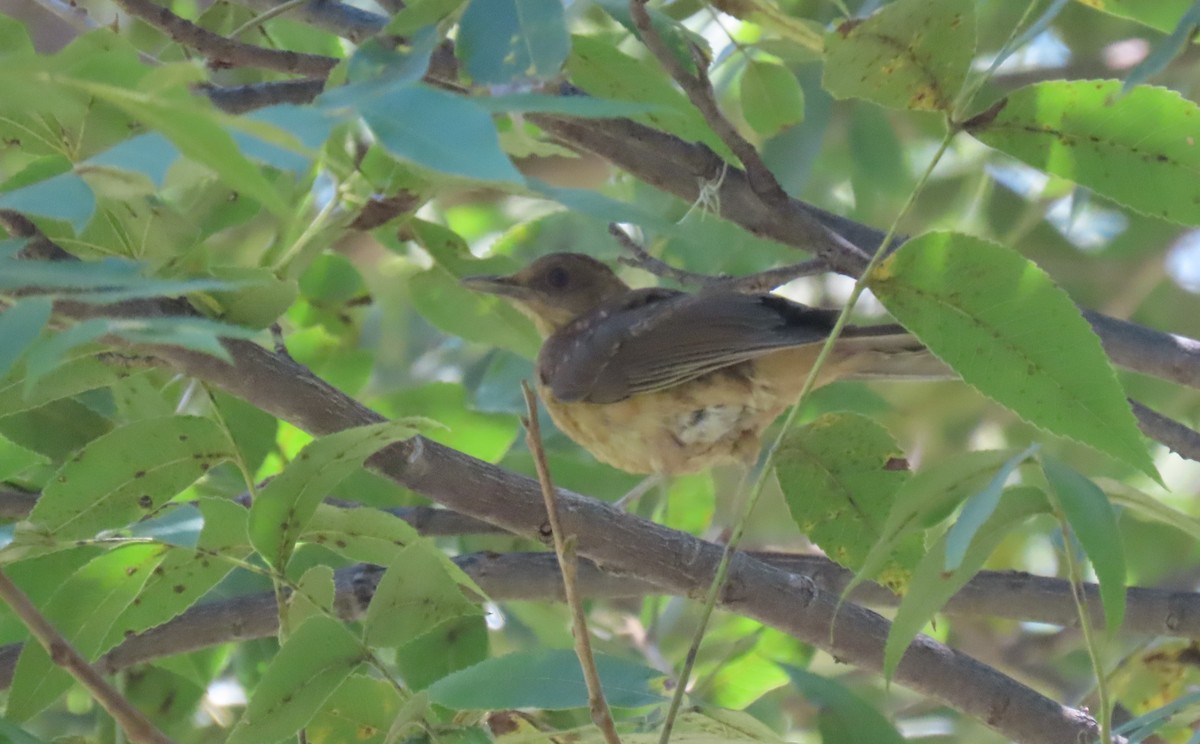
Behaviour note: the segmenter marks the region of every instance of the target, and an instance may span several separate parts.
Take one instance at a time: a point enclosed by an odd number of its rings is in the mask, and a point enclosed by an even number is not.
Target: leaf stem
[[[1085,598],[1081,568],[1075,557],[1075,540],[1063,509],[1052,489],[1047,493],[1054,506],[1055,514],[1063,535],[1065,557],[1072,594],[1077,610],[1081,630],[1096,679],[1096,691],[1100,709],[1098,719],[1101,730],[1101,742],[1112,742],[1111,719],[1111,701],[1100,649]]]

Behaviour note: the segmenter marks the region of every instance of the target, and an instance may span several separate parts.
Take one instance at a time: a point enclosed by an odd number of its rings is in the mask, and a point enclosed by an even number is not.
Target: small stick
[[[44,648],[53,662],[64,669],[86,688],[94,699],[109,713],[122,729],[130,741],[136,744],[173,744],[172,740],[162,733],[96,671],[41,613],[24,592],[0,570],[0,597],[7,603]]]
[[[541,440],[537,400],[526,381],[522,381],[522,389],[529,415],[522,422],[526,431],[526,442],[532,453],[547,512],[556,554],[562,575],[565,597],[571,612],[575,650],[581,666],[588,691],[589,705],[592,720],[602,732],[607,744],[621,744],[610,709],[604,696],[598,671],[596,667],[586,623],[586,619],[576,580],[575,537],[563,535],[556,496]]]
[[[762,159],[756,148],[742,136],[720,110],[705,69],[707,62],[696,47],[691,47],[695,71],[694,75],[688,72],[654,28],[645,6],[646,0],[630,0],[629,4],[631,16],[645,46],[680,86],[711,128],[742,163],[753,191],[768,205],[779,206],[788,202],[788,196]]]
[[[719,287],[740,292],[767,292],[800,277],[826,273],[830,270],[828,265],[821,257],[740,277],[720,275],[715,276],[678,269],[649,254],[642,246],[615,223],[609,225],[609,232],[631,256],[617,259],[624,265],[645,270],[658,277],[672,280],[684,285],[694,285],[704,287]]]

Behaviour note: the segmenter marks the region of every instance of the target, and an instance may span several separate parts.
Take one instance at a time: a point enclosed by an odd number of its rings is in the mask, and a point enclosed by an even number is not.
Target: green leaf
[[[332,615],[336,591],[333,567],[323,564],[318,564],[307,569],[297,582],[295,591],[288,597],[287,614],[288,627],[300,627],[308,618],[319,615]]]
[[[908,589],[893,620],[885,647],[884,674],[890,679],[910,643],[934,614],[977,573],[995,547],[1019,524],[1031,516],[1046,512],[1047,506],[1044,495],[1039,490],[1028,487],[1016,487],[1005,492],[1000,504],[981,529],[975,533],[973,542],[956,568],[951,571],[945,571],[947,540],[944,536],[931,545],[913,573]]]
[[[498,462],[512,445],[518,434],[518,421],[512,415],[483,413],[468,409],[465,388],[460,384],[436,382],[397,391],[380,399],[374,408],[389,418],[408,416],[423,416],[435,419],[446,427],[429,432],[429,438],[472,456],[488,462]]]
[[[269,268],[221,266],[211,268],[212,273],[229,288],[212,291],[211,296],[219,305],[221,319],[240,327],[263,329],[278,320],[294,302],[298,293],[296,281],[279,277]]]
[[[1098,483],[1111,498],[1112,503],[1128,508],[1146,518],[1174,528],[1200,541],[1200,519],[1187,514],[1171,507],[1154,497],[1125,483],[1111,479],[1101,479]]]
[[[257,201],[274,214],[286,216],[291,210],[278,189],[267,178],[259,166],[243,155],[230,132],[222,126],[219,112],[189,95],[166,95],[124,89],[111,85],[75,80],[70,84],[126,111],[129,115],[164,135],[188,158],[209,168],[232,188]]]
[[[413,304],[423,317],[443,331],[471,340],[505,348],[530,358],[537,354],[540,342],[530,323],[513,307],[498,298],[468,291],[459,282],[466,275],[508,273],[518,268],[511,259],[494,258],[482,261],[474,258],[464,240],[450,229],[437,224],[413,218],[409,225],[415,239],[434,259],[436,265],[430,270],[413,275],[408,282]]]
[[[226,499],[200,499],[199,506],[204,522],[195,548],[172,546],[125,612],[114,624],[112,642],[121,641],[128,633],[136,633],[161,624],[179,615],[198,601],[232,571],[236,564],[224,557],[240,560],[246,558],[251,552],[246,535],[247,510],[239,504]]]
[[[81,568],[62,584],[42,609],[45,616],[75,647],[85,658],[92,660],[104,649],[103,643],[114,621],[127,607],[167,550],[163,545],[125,545],[100,556]],[[24,646],[17,664],[5,716],[16,721],[27,720],[67,691],[73,678],[55,663],[39,643],[31,642]]]
[[[461,96],[420,85],[387,88],[381,95],[367,99],[360,104],[359,112],[382,144],[393,155],[438,172],[477,180],[521,184],[524,179],[500,148],[498,135],[490,115],[473,102]]]
[[[1006,450],[966,452],[922,468],[899,487],[881,530],[881,537],[873,543],[865,559],[841,594],[844,599],[863,581],[878,574],[901,544],[919,541],[923,547],[925,531],[950,513],[965,498],[982,487],[1014,453]]]
[[[1200,107],[1173,90],[1139,85],[1123,95],[1121,81],[1102,81],[1049,81],[1020,88],[965,125],[967,131],[984,143],[1051,174],[1067,178],[1142,213],[1190,226],[1200,224],[1200,149],[1195,144]]]
[[[310,618],[285,642],[263,675],[241,719],[228,739],[228,744],[271,744],[291,736],[310,721],[325,702],[364,660],[366,653],[359,641],[340,621],[318,614]]]
[[[1151,3],[1144,0],[1077,0],[1092,9],[1116,16],[1130,19],[1168,34],[1174,29],[1183,15],[1192,5],[1195,0],[1155,0]]]
[[[1092,563],[1099,583],[1101,599],[1105,610],[1106,630],[1110,638],[1118,633],[1124,617],[1126,596],[1126,568],[1121,536],[1113,507],[1104,493],[1096,484],[1062,462],[1043,454],[1040,458],[1043,472],[1051,488],[1054,503],[1059,507]]]
[[[576,655],[568,649],[547,649],[514,653],[487,660],[443,678],[428,688],[430,700],[455,710],[519,708],[534,708],[556,710],[586,707],[588,703],[587,691]],[[661,672],[611,656],[597,655],[595,660],[606,699],[611,706],[618,708],[633,708],[659,704],[664,700],[660,685],[655,682],[663,678]]]
[[[343,508],[320,504],[300,537],[300,541],[320,544],[337,553],[356,561],[386,566],[391,564],[405,547],[421,539],[416,530],[405,521],[391,514],[369,507]]]
[[[353,428],[323,437],[308,444],[294,460],[259,493],[250,510],[249,535],[256,550],[273,566],[280,570],[286,566],[297,538],[308,523],[320,502],[349,474],[360,467],[365,459],[387,445],[415,434],[411,421],[395,421]]]
[[[886,430],[870,419],[856,414],[825,414],[809,425],[789,430],[778,450],[774,463],[780,485],[797,526],[833,560],[853,570],[862,566],[870,547],[880,541],[884,523],[897,491],[910,477],[903,454]],[[922,546],[919,536],[911,535],[892,547],[889,560],[879,577],[881,583],[895,590],[902,589],[909,572],[921,556]]]
[[[44,297],[33,297],[20,300],[0,313],[0,337],[5,341],[0,347],[0,378],[5,376],[27,348],[37,339],[50,317],[52,309],[52,300]],[[0,410],[9,411],[4,406]]]
[[[168,140],[157,132],[150,132],[127,139],[89,159],[83,166],[102,167],[109,167],[142,174],[148,177],[159,188],[163,187],[168,169],[180,156],[179,150]]]
[[[753,58],[745,67],[740,78],[739,92],[743,115],[750,126],[763,138],[769,138],[785,128],[801,122],[804,115],[804,100],[803,91],[793,73],[782,64]]]
[[[12,57],[30,54],[34,51],[33,44],[29,37],[29,32],[25,25],[16,18],[5,15],[0,15],[0,57]]]
[[[1039,446],[1035,444],[1013,456],[1002,465],[984,488],[969,498],[960,514],[945,536],[947,545],[945,571],[951,571],[957,569],[964,558],[977,533],[992,515],[998,506],[1006,483],[1015,469],[1039,450]]]
[[[404,4],[403,8],[392,16],[383,33],[400,36],[409,35],[423,28],[439,23],[453,13],[464,4],[465,0],[416,0]]]
[[[365,639],[371,646],[402,646],[445,622],[466,616],[482,614],[482,609],[465,597],[456,580],[457,576],[447,569],[448,559],[429,541],[419,540],[402,549],[380,580],[370,604],[364,622]]]
[[[788,665],[781,665],[791,680],[792,684],[807,702],[818,709],[818,726],[823,742],[830,744],[837,742],[858,742],[876,744],[903,744],[906,740],[878,709],[840,684],[802,669]]]
[[[429,632],[421,635],[396,650],[396,667],[410,689],[422,690],[447,675],[481,662],[488,657],[489,633],[483,614],[473,614],[444,622]]]
[[[654,31],[670,50],[680,66],[693,75],[697,72],[697,61],[693,53],[694,47],[704,59],[711,59],[712,53],[707,41],[703,36],[690,30],[677,19],[654,7],[645,7]],[[641,40],[641,31],[634,22],[627,2],[623,0],[594,0],[594,4],[600,7],[629,32]],[[656,62],[654,68],[662,68]],[[643,65],[643,71],[648,69]]]
[[[680,226],[665,219],[659,214],[631,203],[614,199],[590,189],[578,189],[553,186],[530,176],[527,180],[530,189],[558,202],[573,212],[606,222],[628,222],[637,224],[644,229],[666,235],[677,236],[681,234]]]
[[[865,20],[849,20],[827,33],[823,85],[836,99],[863,98],[888,107],[951,112],[974,55],[975,43],[974,3],[969,0],[899,0],[886,6]]]
[[[309,742],[361,742],[368,744],[384,741],[384,736],[391,728],[402,707],[401,693],[387,680],[371,678],[363,675],[351,675],[325,702],[321,709],[305,728]],[[406,740],[403,736],[392,741],[401,742]]]
[[[5,481],[17,475],[34,466],[48,462],[47,458],[40,454],[17,444],[0,434],[0,481]]]
[[[1071,300],[1040,268],[1010,249],[974,237],[952,233],[931,233],[914,238],[882,262],[868,279],[868,285],[892,315],[975,388],[1044,430],[1084,443],[1161,480],[1146,449],[1124,393],[1094,332]]]
[[[208,419],[188,416],[175,416],[138,421],[119,428],[95,440],[64,464],[46,486],[30,518],[34,529],[62,540],[90,537],[105,530],[125,526],[149,514],[209,471],[214,465],[234,457],[232,446],[221,428]]]
[[[48,744],[47,740],[36,737],[15,724],[0,717],[0,740],[6,741],[6,744]],[[3,49],[4,40],[0,36],[0,49]],[[4,17],[0,16],[0,20],[4,20]]]
[[[613,44],[591,36],[575,35],[572,39],[571,54],[566,64],[570,80],[593,97],[656,105],[655,109],[647,113],[631,117],[636,121],[675,135],[685,140],[703,142],[728,161],[737,162],[731,151],[709,127],[684,94],[676,88],[672,80],[658,65],[634,58],[617,49]]]
[[[70,223],[77,231],[82,230],[95,212],[96,198],[91,188],[74,171],[68,171],[11,191],[0,193],[0,207],[31,215],[38,215]]]
[[[557,75],[570,49],[570,42],[565,22],[563,4],[558,0],[472,0],[460,20],[455,51],[463,62],[468,73],[476,83],[500,85],[529,80],[547,80]]]

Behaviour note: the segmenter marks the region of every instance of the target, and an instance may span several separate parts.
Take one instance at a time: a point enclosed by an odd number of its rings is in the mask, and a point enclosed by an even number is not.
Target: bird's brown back
[[[631,290],[603,264],[581,254],[550,254],[510,277],[479,277],[467,280],[469,286],[507,297],[533,318],[545,337],[537,363],[538,388],[547,409],[560,429],[599,459],[628,472],[671,474],[697,472],[724,461],[750,462],[758,455],[762,431],[796,398],[835,321],[836,311],[813,309],[772,294],[751,294],[716,288],[690,294],[664,289]],[[903,360],[902,377],[946,376],[946,370],[899,326],[848,327],[822,370],[818,385],[842,377],[887,375],[894,361]]]

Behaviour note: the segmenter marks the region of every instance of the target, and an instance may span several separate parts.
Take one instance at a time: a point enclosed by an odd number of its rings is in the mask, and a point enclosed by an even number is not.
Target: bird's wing
[[[806,307],[777,296],[712,290],[690,295],[660,290],[633,292],[617,305],[598,309],[550,339],[544,347],[538,366],[543,381],[558,400],[612,403],[635,394],[665,389],[780,348],[823,342],[828,335],[836,313]]]

